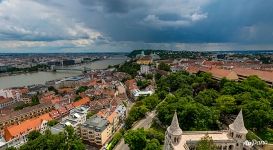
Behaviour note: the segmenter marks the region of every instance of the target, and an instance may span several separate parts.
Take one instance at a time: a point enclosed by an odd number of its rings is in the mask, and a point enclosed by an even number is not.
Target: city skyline
[[[34,52],[38,53],[71,52],[129,52],[135,49],[161,49],[184,50],[273,50],[273,44],[272,11],[271,7],[273,2],[262,0],[254,0],[250,1],[242,0],[219,1],[215,0],[175,0],[163,1],[165,0],[152,1],[138,0],[140,1],[126,0],[109,1],[105,0],[80,0],[68,1],[62,0],[58,1],[48,0],[28,0],[24,1],[16,0],[0,0],[0,53],[15,52]]]

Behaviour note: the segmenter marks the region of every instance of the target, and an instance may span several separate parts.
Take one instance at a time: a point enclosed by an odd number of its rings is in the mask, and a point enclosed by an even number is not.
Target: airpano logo
[[[252,147],[256,145],[259,146],[268,144],[268,142],[266,141],[258,141],[254,139],[254,140],[251,141],[247,140],[243,143],[245,146],[249,146]]]

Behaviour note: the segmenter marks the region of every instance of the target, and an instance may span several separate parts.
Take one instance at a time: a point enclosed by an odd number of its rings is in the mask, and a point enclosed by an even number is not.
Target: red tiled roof
[[[64,114],[68,112],[68,111],[65,107],[61,107],[57,109],[60,114]]]
[[[89,97],[84,97],[86,98],[83,98],[80,100],[72,103],[73,106],[75,107],[79,107],[79,106],[88,104],[90,101]]]
[[[56,110],[51,110],[53,111],[49,112],[50,117],[55,118],[53,119],[60,117],[60,115],[58,111]]]
[[[253,75],[255,75],[262,79],[262,80],[270,82],[273,82],[273,72],[265,71],[256,70],[252,69],[240,68],[235,68],[234,70],[238,75],[247,77]]]
[[[190,66],[186,68],[186,71],[190,73],[194,74],[198,73],[199,69],[198,67],[194,66]]]
[[[67,110],[70,110],[74,108],[75,107],[71,104],[69,104],[65,106]]]
[[[44,114],[36,118],[34,118],[24,121],[21,123],[17,125],[13,125],[6,128],[5,127],[5,132],[4,136],[6,140],[7,141],[11,140],[14,137],[18,136],[27,132],[30,130],[37,130],[39,129],[41,124],[43,120],[49,121],[53,119],[49,116],[49,113],[45,114]]]

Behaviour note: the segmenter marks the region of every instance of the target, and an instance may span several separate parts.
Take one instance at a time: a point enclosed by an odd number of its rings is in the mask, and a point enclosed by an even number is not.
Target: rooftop
[[[104,130],[107,126],[108,125],[108,121],[104,118],[96,115],[93,115],[91,118],[87,119],[85,123],[82,125],[84,126],[100,132]]]

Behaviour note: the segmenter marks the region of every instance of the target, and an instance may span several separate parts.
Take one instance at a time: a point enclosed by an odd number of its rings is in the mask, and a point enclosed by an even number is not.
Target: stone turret
[[[177,113],[175,112],[173,117],[171,125],[167,128],[167,130],[165,134],[165,139],[164,150],[168,150],[171,149],[172,145],[176,145],[180,142],[182,137],[182,133],[183,133],[181,128],[180,128],[177,116]]]
[[[236,147],[239,149],[242,148],[243,144],[243,143],[246,139],[246,135],[248,132],[249,131],[245,128],[244,123],[242,111],[241,109],[240,111],[233,123],[229,125],[229,134],[233,139],[237,141]]]

